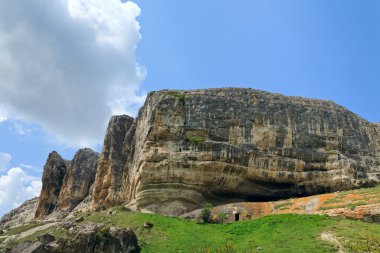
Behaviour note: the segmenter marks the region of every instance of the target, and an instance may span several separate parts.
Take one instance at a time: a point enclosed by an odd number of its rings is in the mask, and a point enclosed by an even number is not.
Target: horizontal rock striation
[[[333,102],[321,100],[287,96],[249,89],[226,88],[183,91],[164,90],[150,93],[143,107],[135,120],[127,116],[116,116],[111,119],[102,150],[92,198],[93,206],[98,208],[124,203],[134,207],[164,214],[176,215],[199,208],[206,202],[225,203],[248,200],[275,199],[354,188],[379,182],[380,176],[380,126],[367,121]]]

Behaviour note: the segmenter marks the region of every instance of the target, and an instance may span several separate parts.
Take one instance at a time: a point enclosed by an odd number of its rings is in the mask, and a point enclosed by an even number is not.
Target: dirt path
[[[56,222],[52,223],[50,223],[39,226],[23,232],[19,234],[8,236],[3,243],[6,243],[10,241],[11,240],[18,240],[33,234],[37,232],[48,228],[56,224],[59,224]]]

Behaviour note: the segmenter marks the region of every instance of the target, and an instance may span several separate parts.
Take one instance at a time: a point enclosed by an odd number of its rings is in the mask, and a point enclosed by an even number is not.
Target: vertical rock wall
[[[287,96],[249,89],[226,88],[201,90],[181,91],[166,90],[150,93],[136,120],[129,119],[124,123],[126,116],[115,117],[111,120],[102,152],[95,184],[93,200],[94,206],[108,206],[122,203],[156,212],[176,215],[202,206],[205,202],[224,203],[239,200],[253,200],[281,198],[354,188],[379,182],[380,176],[380,130],[378,125],[370,123],[344,108],[330,101]]]

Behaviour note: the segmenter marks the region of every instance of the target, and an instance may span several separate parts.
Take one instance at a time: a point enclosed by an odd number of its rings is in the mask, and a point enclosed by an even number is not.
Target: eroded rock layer
[[[166,90],[150,93],[144,105],[135,121],[126,116],[118,116],[111,119],[101,156],[94,188],[93,203],[96,207],[127,203],[131,206],[160,213],[176,215],[198,208],[206,202],[225,203],[240,200],[274,199],[354,188],[378,182],[380,178],[380,127],[365,120],[344,108],[330,101],[292,97],[249,89],[226,88],[184,91],[172,91]]]
[[[113,116],[110,121],[107,130],[101,154],[99,160],[99,164],[94,187],[93,201],[96,206],[106,205],[110,204],[121,203],[121,200],[117,199],[118,194],[122,187],[123,181],[122,181],[125,170],[124,171],[131,149],[131,145],[134,135],[134,119],[126,115],[119,116]]]
[[[87,148],[77,151],[72,161],[63,160],[58,153],[54,151],[50,154],[44,167],[44,171],[42,181],[42,187],[38,205],[35,215],[35,218],[40,219],[44,218],[54,213],[57,218],[64,217],[91,194],[91,188],[94,182],[98,164],[99,154]]]
[[[88,148],[78,150],[71,162],[63,183],[62,188],[60,192],[56,209],[65,212],[70,212],[90,194],[90,188],[94,182],[96,173],[99,154]]]

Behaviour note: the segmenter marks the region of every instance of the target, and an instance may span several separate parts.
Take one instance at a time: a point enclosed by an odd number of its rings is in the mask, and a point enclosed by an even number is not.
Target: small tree
[[[200,216],[200,217],[203,221],[205,223],[210,223],[211,221],[211,216],[212,204],[208,203],[208,205],[207,203],[201,211]]]

